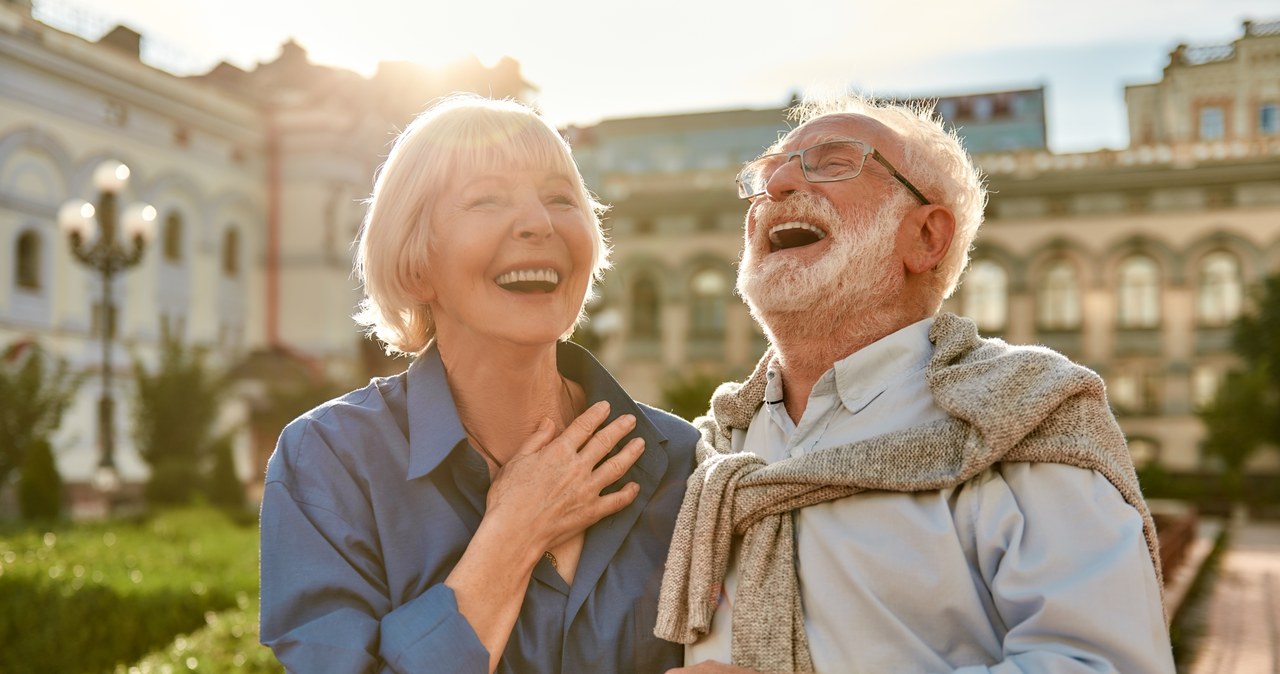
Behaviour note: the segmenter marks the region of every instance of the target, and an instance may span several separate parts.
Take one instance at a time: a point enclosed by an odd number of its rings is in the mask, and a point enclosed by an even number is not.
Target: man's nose
[[[807,182],[803,174],[802,159],[798,156],[788,157],[786,161],[774,169],[767,179],[764,185],[765,194],[772,200],[779,201],[784,199]]]

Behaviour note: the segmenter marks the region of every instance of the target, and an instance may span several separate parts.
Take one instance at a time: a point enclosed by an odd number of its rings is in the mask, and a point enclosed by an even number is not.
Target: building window
[[[951,99],[943,99],[937,102],[936,113],[949,123],[955,119],[957,110],[956,102]]]
[[[1159,445],[1152,440],[1145,438],[1130,438],[1127,442],[1132,461],[1136,468],[1142,468],[1156,462],[1159,458]]]
[[[1202,409],[1215,399],[1223,379],[1223,373],[1219,368],[1207,365],[1199,365],[1194,368],[1192,374],[1192,401],[1197,409]]]
[[[37,232],[28,230],[24,232],[18,237],[16,249],[15,272],[15,282],[17,287],[28,290],[39,290],[41,285],[41,240]]]
[[[167,216],[163,230],[163,252],[165,260],[176,263],[182,261],[183,237],[183,223],[181,215],[177,213],[172,213]]]
[[[222,257],[222,270],[224,275],[228,277],[237,277],[239,270],[239,259],[240,255],[238,230],[233,226],[226,229],[223,236]]]
[[[979,329],[987,331],[1001,331],[1006,327],[1007,313],[1007,275],[1003,267],[990,260],[974,260],[963,286],[962,312],[975,321]]]
[[[1259,109],[1259,130],[1262,135],[1272,135],[1280,133],[1280,105],[1273,103],[1263,103]]]
[[[1045,272],[1037,305],[1040,329],[1054,331],[1078,330],[1081,323],[1081,305],[1079,284],[1075,266],[1067,260],[1057,260],[1050,264]]]
[[[990,97],[980,96],[973,99],[972,104],[972,116],[978,120],[988,120],[993,116],[994,108],[993,102]]]
[[[690,322],[692,335],[696,337],[718,337],[723,335],[725,326],[725,305],[730,286],[723,273],[715,269],[703,269],[692,276],[690,284],[692,301],[690,306],[691,312]]]
[[[1109,400],[1118,414],[1155,414],[1160,408],[1160,377],[1151,371],[1132,370],[1108,378],[1107,383]]]
[[[718,214],[714,212],[705,212],[698,218],[696,226],[697,230],[703,232],[713,232],[719,230],[719,221]]]
[[[1200,326],[1219,327],[1227,325],[1238,317],[1242,309],[1244,292],[1239,262],[1234,254],[1224,251],[1218,251],[1206,255],[1200,263],[1199,284],[1197,291],[1197,310]]]
[[[1216,106],[1207,106],[1200,109],[1199,118],[1199,138],[1204,141],[1221,139],[1225,137],[1225,120],[1223,108]]]
[[[1121,328],[1130,329],[1148,329],[1157,327],[1160,319],[1160,271],[1155,261],[1146,255],[1133,255],[1121,262],[1118,275],[1118,323]]]
[[[163,311],[159,316],[159,323],[160,333],[163,339],[171,339],[173,338],[182,339],[185,334],[185,317],[177,314],[171,314]]]
[[[640,339],[657,339],[659,335],[659,317],[660,305],[657,284],[649,274],[645,273],[639,276],[632,285],[631,294],[631,308],[630,333],[632,337]]]

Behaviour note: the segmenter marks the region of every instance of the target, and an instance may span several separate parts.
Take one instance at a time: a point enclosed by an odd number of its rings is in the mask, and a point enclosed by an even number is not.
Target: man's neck
[[[880,321],[873,325],[864,322],[846,321],[834,330],[824,329],[820,334],[802,322],[787,322],[770,331],[776,359],[776,366],[782,377],[785,409],[793,421],[799,424],[814,385],[836,363],[924,317],[901,316],[893,320]]]

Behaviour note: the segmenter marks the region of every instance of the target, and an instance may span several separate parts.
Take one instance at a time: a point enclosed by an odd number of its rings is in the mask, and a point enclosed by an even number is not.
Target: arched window
[[[1151,439],[1139,437],[1132,437],[1127,440],[1127,442],[1133,464],[1138,468],[1142,468],[1159,461],[1160,455],[1160,447],[1158,443]]]
[[[1121,262],[1118,273],[1118,323],[1121,328],[1134,329],[1146,329],[1158,327],[1160,319],[1160,270],[1155,261],[1149,256],[1139,254],[1130,256]]]
[[[1005,328],[1007,320],[1008,299],[1007,294],[1007,274],[1002,266],[992,260],[979,260],[973,262],[963,285],[962,309],[964,314],[973,319],[981,330],[1000,331]]]
[[[708,268],[696,272],[690,280],[691,300],[691,332],[694,337],[716,337],[723,335],[725,327],[725,302],[729,289],[729,284],[723,273],[716,269]]]
[[[176,263],[181,261],[183,256],[183,220],[181,215],[175,212],[168,215],[165,221],[162,240],[164,257],[167,261]]]
[[[18,236],[16,249],[15,272],[15,282],[17,287],[29,290],[39,290],[41,286],[41,239],[37,232],[29,230]]]
[[[1079,284],[1076,268],[1069,260],[1061,259],[1051,263],[1045,271],[1039,291],[1039,300],[1037,304],[1039,327],[1045,330],[1078,330],[1081,323],[1081,302]]]
[[[222,258],[222,270],[224,275],[228,277],[237,277],[239,270],[239,239],[237,227],[231,226],[226,229],[223,235]]]
[[[660,332],[660,320],[659,316],[660,304],[657,284],[649,273],[643,273],[632,283],[630,309],[631,314],[630,325],[630,335],[635,338],[642,339],[658,339]]]
[[[1205,256],[1201,262],[1199,272],[1199,286],[1197,290],[1197,311],[1200,324],[1206,326],[1224,326],[1236,319],[1241,311],[1244,293],[1239,261],[1234,254],[1224,251],[1216,251]]]

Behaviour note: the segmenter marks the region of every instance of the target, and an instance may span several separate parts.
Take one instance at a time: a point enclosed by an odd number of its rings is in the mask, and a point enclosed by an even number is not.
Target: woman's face
[[[592,275],[594,228],[573,177],[555,169],[520,167],[500,172],[459,173],[438,196],[431,211],[426,300],[430,303],[437,333],[442,341],[499,339],[524,345],[552,344],[568,331],[578,316]]]

